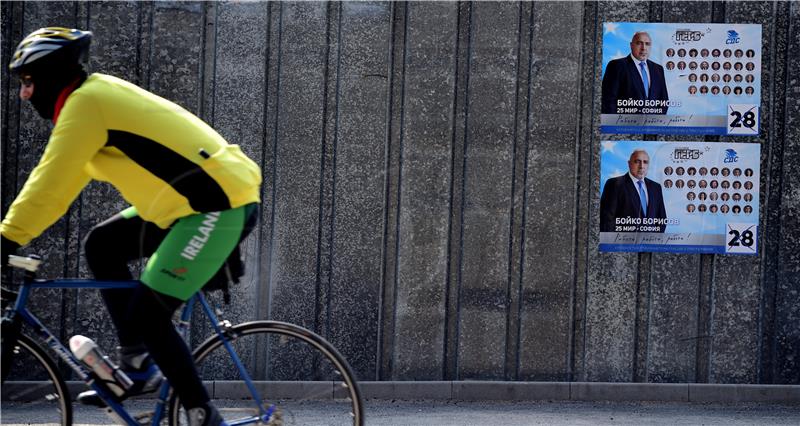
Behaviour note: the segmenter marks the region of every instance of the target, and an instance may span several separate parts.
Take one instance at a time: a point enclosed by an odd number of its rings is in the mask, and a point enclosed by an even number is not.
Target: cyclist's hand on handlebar
[[[20,245],[13,241],[8,239],[5,237],[0,235],[0,248],[1,266],[4,271],[8,268],[9,256],[16,254],[18,249]]]
[[[2,276],[0,278],[0,282],[4,288],[11,282],[12,270],[8,265],[10,255],[15,255],[20,245],[0,235],[0,272]]]

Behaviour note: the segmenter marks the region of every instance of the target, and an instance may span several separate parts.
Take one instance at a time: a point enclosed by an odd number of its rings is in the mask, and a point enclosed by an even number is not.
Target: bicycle
[[[184,305],[176,328],[187,339],[193,308],[199,303],[214,332],[193,351],[198,370],[204,379],[212,399],[229,425],[262,424],[274,425],[305,424],[350,424],[360,426],[364,423],[363,404],[358,384],[351,368],[338,351],[320,336],[299,326],[277,321],[261,320],[232,325],[227,320],[219,320],[220,311],[212,307],[203,291],[199,291]],[[178,425],[187,421],[177,396],[166,381],[162,384],[152,411],[138,414],[130,413],[103,382],[84,364],[26,307],[31,291],[39,289],[86,289],[131,288],[139,283],[135,281],[106,281],[71,279],[41,280],[35,277],[41,260],[35,256],[23,257],[11,256],[10,266],[23,270],[24,277],[17,291],[2,288],[4,314],[2,320],[2,377],[0,394],[5,405],[34,404],[38,413],[52,410],[53,418],[46,420],[48,424],[71,425],[74,418],[70,391],[50,352],[66,364],[78,379],[97,392],[106,404],[105,412],[116,421],[127,425],[160,424]],[[307,401],[313,399],[326,401],[323,414]],[[214,401],[223,396],[239,399],[234,405]],[[269,393],[274,394],[275,402],[268,402],[260,396]],[[23,324],[34,331],[35,339],[22,330]],[[4,423],[10,411],[4,409]],[[214,381],[208,381],[207,376],[214,376]],[[342,412],[332,413],[334,407]],[[42,347],[44,342],[49,352]]]

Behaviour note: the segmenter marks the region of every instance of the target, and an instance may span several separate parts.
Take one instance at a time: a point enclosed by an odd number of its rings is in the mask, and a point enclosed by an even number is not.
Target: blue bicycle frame
[[[36,280],[24,282],[20,287],[14,308],[8,314],[9,319],[14,320],[16,316],[32,327],[41,341],[46,342],[49,348],[75,372],[77,376],[99,395],[107,403],[106,412],[120,422],[131,425],[141,424],[126,411],[122,404],[118,403],[106,387],[98,385],[89,369],[66,348],[50,330],[46,328],[36,316],[25,307],[32,289],[117,289],[132,288],[141,284],[137,281],[103,281],[72,279],[60,280]],[[259,394],[240,359],[225,336],[223,326],[218,320],[202,291],[199,291],[188,300],[183,309],[177,329],[182,338],[187,337],[194,302],[199,301],[206,315],[210,320],[216,334],[220,336],[226,349],[242,376],[254,399],[258,402],[260,415],[227,423],[231,425],[240,425],[269,420],[275,409],[274,405],[265,408]],[[169,395],[170,386],[165,380],[160,390],[154,413],[151,420],[151,426],[158,426],[163,419]]]

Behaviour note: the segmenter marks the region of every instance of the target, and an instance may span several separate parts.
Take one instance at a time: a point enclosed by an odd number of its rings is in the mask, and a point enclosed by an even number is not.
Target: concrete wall
[[[800,5],[786,2],[596,2],[476,3],[434,2],[274,3],[2,2],[2,69],[18,39],[44,25],[76,26],[95,32],[90,70],[118,75],[175,101],[202,117],[261,164],[266,179],[259,227],[246,242],[247,274],[228,310],[233,321],[270,318],[296,322],[325,336],[344,353],[363,380],[505,380],[738,383],[800,383],[800,174]],[[600,27],[603,21],[758,23],[763,26],[762,136],[735,140],[762,144],[760,256],[598,253]],[[93,182],[58,223],[30,247],[48,258],[45,276],[87,276],[79,242],[93,224],[126,206],[110,186]],[[2,206],[4,212],[41,154],[50,128],[15,97],[19,85],[2,72]],[[115,342],[97,295],[54,292],[38,299],[50,324],[66,336],[78,332],[98,336],[106,347]]]

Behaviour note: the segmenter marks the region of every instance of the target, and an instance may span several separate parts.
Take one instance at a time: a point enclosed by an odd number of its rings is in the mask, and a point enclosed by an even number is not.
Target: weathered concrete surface
[[[777,145],[783,144],[782,150],[776,148],[773,152],[782,153],[782,157],[769,158],[774,165],[773,170],[780,171],[780,175],[769,181],[769,189],[781,207],[774,209],[781,213],[769,215],[776,220],[768,223],[780,230],[771,234],[775,236],[777,262],[768,265],[774,267],[763,286],[769,288],[774,286],[774,293],[769,300],[775,303],[775,312],[765,311],[766,317],[774,322],[771,338],[764,343],[773,345],[774,352],[769,352],[771,371],[769,376],[774,383],[800,383],[800,329],[797,325],[800,318],[800,273],[800,251],[795,246],[800,239],[800,178],[791,165],[800,161],[800,88],[800,58],[795,55],[786,55],[786,61],[780,69],[786,73],[781,81],[784,85],[777,84],[774,101],[777,105],[785,98],[784,116],[775,118],[774,125],[784,132],[782,138],[774,138],[771,142]],[[792,25],[788,28],[792,31],[787,34],[776,28],[776,34],[784,37],[776,36],[775,52],[785,52],[800,43],[800,29],[797,24],[800,19],[800,7],[792,3],[788,15],[783,4],[779,9]],[[776,182],[782,182],[781,191],[775,187]],[[775,57],[775,64],[781,64],[781,57]]]
[[[518,164],[523,176],[516,190],[525,198],[515,199],[515,210],[521,210],[521,229],[514,229],[515,239],[521,247],[520,257],[512,259],[512,265],[521,260],[521,271],[511,286],[512,294],[519,291],[519,346],[516,351],[518,374],[509,376],[524,380],[570,380],[572,373],[571,346],[575,331],[573,319],[574,297],[580,297],[575,288],[574,245],[566,242],[575,240],[577,231],[575,227],[578,198],[576,187],[578,148],[577,122],[580,118],[581,74],[582,55],[563,53],[580,51],[582,47],[584,8],[579,2],[533,3],[531,14],[524,16],[522,22],[529,51],[524,56],[530,61],[523,65],[527,86],[519,97],[526,102],[519,107],[518,115],[525,118],[519,124],[518,149],[525,163]]]
[[[399,179],[403,182],[390,192],[397,197],[397,224],[386,224],[396,235],[396,247],[387,247],[387,252],[396,256],[396,271],[388,271],[396,279],[389,288],[396,298],[392,311],[383,313],[394,317],[394,339],[389,356],[393,360],[392,377],[398,379],[402,377],[416,380],[439,379],[443,375],[447,317],[445,308],[448,285],[449,209],[454,119],[453,93],[457,81],[455,73],[458,8],[456,3],[430,3],[407,4],[395,11],[406,25],[396,29],[393,42],[400,45],[394,59],[400,71],[390,77],[400,85],[398,110],[393,116],[399,129],[391,142],[398,147]],[[397,234],[401,228],[408,231]]]
[[[459,338],[458,342],[459,378],[474,378],[495,379],[504,377],[504,350],[497,350],[506,346],[509,252],[509,217],[511,204],[514,145],[517,50],[520,6],[515,3],[472,3],[470,13],[469,56],[467,60],[465,134],[463,142],[464,162],[462,173],[463,177],[461,215],[461,229],[453,235],[461,241],[459,268]]]
[[[124,77],[195,112],[259,163],[265,176],[259,225],[243,246],[248,270],[226,315],[234,322],[266,318],[295,322],[328,337],[349,359],[360,378],[374,380],[479,380],[701,383],[800,383],[800,249],[800,179],[794,169],[800,161],[800,58],[793,48],[800,43],[800,6],[791,2],[675,2],[331,2],[3,2],[0,6],[3,70],[16,41],[35,28],[56,24],[87,28],[95,32],[90,69]],[[599,141],[644,138],[638,135],[599,135],[601,24],[606,21],[761,23],[763,32],[761,136],[734,140],[761,144],[760,256],[598,253],[599,194]],[[92,226],[126,206],[109,185],[92,183],[65,216],[29,247],[48,259],[43,276],[88,276],[79,245]],[[44,149],[50,127],[15,96],[19,84],[2,71],[2,206],[5,211]],[[116,343],[97,295],[52,292],[35,298],[48,326],[59,327],[63,338],[78,332],[94,335],[107,348]],[[259,347],[247,356],[261,374],[292,374],[292,353],[270,353]],[[197,325],[191,341],[199,342],[208,329]]]

